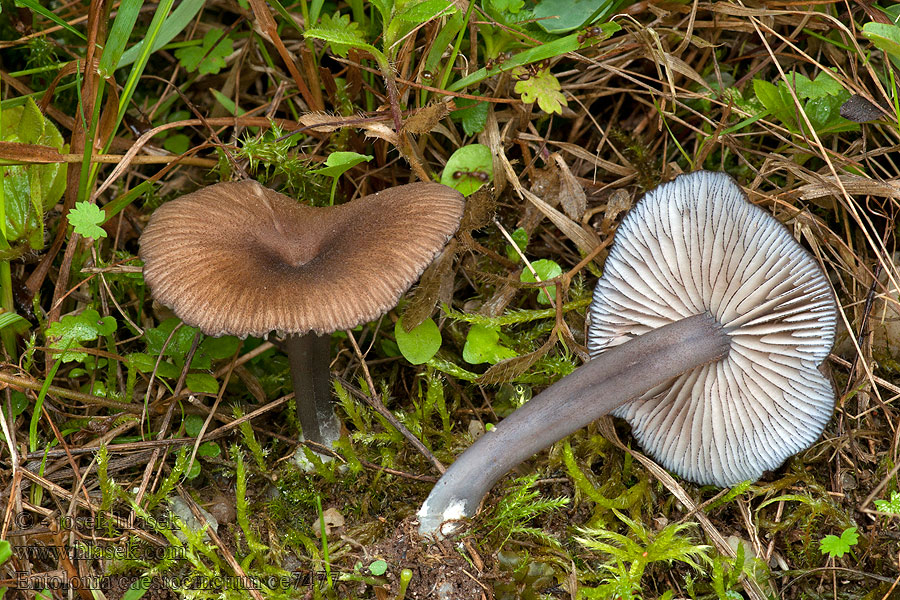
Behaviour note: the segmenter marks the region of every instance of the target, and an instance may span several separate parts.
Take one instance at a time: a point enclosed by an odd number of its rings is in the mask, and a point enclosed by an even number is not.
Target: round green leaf
[[[463,359],[470,364],[478,364],[486,362],[494,364],[502,360],[518,356],[514,351],[499,344],[499,331],[479,325],[473,325],[469,331],[463,350]]]
[[[442,342],[441,333],[433,320],[427,319],[408,333],[402,325],[402,318],[399,318],[395,326],[395,336],[400,352],[410,363],[418,365],[428,362],[438,351]]]
[[[196,437],[201,431],[204,421],[203,417],[196,415],[189,415],[185,417],[184,422],[185,433],[190,437]]]
[[[215,457],[221,455],[221,447],[217,443],[213,442],[205,442],[199,446],[197,453],[198,456],[209,457]]]
[[[532,266],[537,274],[541,281],[547,281],[556,277],[562,274],[562,268],[554,261],[546,259],[542,259],[537,261],[532,262]],[[547,294],[555,300],[556,296],[556,290],[555,286],[550,286],[538,290],[538,303],[545,305],[550,304]],[[524,269],[520,276],[520,281],[524,282],[533,283],[537,281],[531,271]]]
[[[489,148],[481,144],[474,144],[462,147],[455,151],[448,160],[441,176],[441,183],[454,188],[466,196],[471,195],[485,184],[492,180],[493,174],[493,158]]]
[[[387,570],[387,563],[383,560],[374,560],[369,566],[369,572],[376,576],[380,576],[385,574]]]

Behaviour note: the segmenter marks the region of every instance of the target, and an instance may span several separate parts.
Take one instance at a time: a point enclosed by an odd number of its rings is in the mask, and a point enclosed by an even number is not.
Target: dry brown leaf
[[[450,113],[450,108],[446,102],[436,102],[417,110],[404,121],[402,131],[406,133],[415,134],[430,133],[438,124],[438,123]]]
[[[337,116],[319,112],[320,113],[308,113],[300,116],[298,120],[303,126],[312,128],[312,131],[323,133],[327,133],[335,131],[341,128],[346,120],[346,118],[341,116]]]
[[[900,198],[900,181],[896,180],[880,181],[849,174],[843,174],[840,181],[847,193],[853,195],[868,195],[891,198]],[[826,176],[821,178],[821,183],[812,183],[801,186],[799,190],[802,199],[807,200],[830,196],[839,196],[843,194],[833,176]]]
[[[400,147],[399,137],[395,131],[389,126],[382,123],[367,123],[360,126],[365,132],[366,136],[381,139],[398,148]]]
[[[447,286],[447,280],[452,285],[454,273],[453,268],[453,262],[458,245],[455,239],[452,239],[444,249],[424,272],[403,315],[403,325],[407,332],[412,330],[430,317],[442,292]]]
[[[47,146],[34,144],[28,144],[16,142],[0,141],[0,159],[14,161],[29,163],[56,163],[65,162],[63,155],[55,148]]]
[[[582,187],[573,174],[559,153],[554,153],[550,156],[555,160],[559,170],[559,200],[566,215],[575,221],[581,221],[586,209],[587,201],[586,195]]]
[[[489,224],[493,218],[496,210],[496,203],[490,190],[486,187],[482,187],[467,198],[459,229],[459,233],[466,233],[483,228]]]
[[[527,371],[542,357],[553,347],[557,340],[556,333],[550,336],[547,342],[538,349],[530,353],[501,361],[493,365],[475,381],[480,384],[497,384],[512,381]]]

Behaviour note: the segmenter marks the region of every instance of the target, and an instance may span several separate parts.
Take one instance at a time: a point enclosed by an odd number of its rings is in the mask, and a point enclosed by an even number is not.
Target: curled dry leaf
[[[450,109],[446,102],[436,102],[428,105],[416,111],[405,120],[402,127],[403,133],[417,134],[430,133],[438,124],[438,123],[450,113]]]
[[[460,234],[464,232],[468,233],[474,230],[480,229],[488,225],[493,218],[496,210],[496,203],[489,189],[482,187],[471,195],[467,199],[459,229]]]
[[[571,171],[561,155],[553,152],[552,156],[558,166],[559,172],[559,199],[565,214],[575,221],[580,221],[586,209],[587,200],[586,195],[581,185]]]
[[[381,139],[399,148],[400,146],[399,138],[396,132],[389,126],[383,123],[367,123],[360,126],[365,132],[366,136]]]
[[[321,133],[327,133],[335,131],[344,126],[346,118],[341,116],[331,115],[321,112],[309,113],[299,117],[299,122],[306,127],[311,127],[313,131]]]
[[[455,239],[452,239],[444,249],[424,272],[403,315],[403,325],[405,330],[409,332],[430,317],[438,300],[444,297],[449,302],[452,291],[454,273],[453,264],[458,244]]]
[[[512,381],[526,372],[542,357],[547,354],[556,342],[557,338],[555,333],[550,336],[545,344],[536,350],[530,353],[503,360],[493,365],[475,381],[480,384],[498,384]]]
[[[313,530],[318,538],[321,534],[322,522],[324,522],[326,534],[330,534],[332,530],[344,526],[345,520],[341,513],[336,508],[332,507],[324,510],[321,519],[317,518],[313,523]]]

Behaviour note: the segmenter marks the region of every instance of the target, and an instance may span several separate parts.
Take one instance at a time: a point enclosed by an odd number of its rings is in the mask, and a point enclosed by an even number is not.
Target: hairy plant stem
[[[677,321],[609,349],[548,388],[511,414],[492,430],[484,434],[455,461],[437,483],[418,513],[420,534],[441,538],[456,529],[452,523],[442,526],[443,522],[473,516],[485,495],[506,472],[538,452],[625,403],[693,368],[718,360],[728,353],[730,336],[710,314],[706,313]]]

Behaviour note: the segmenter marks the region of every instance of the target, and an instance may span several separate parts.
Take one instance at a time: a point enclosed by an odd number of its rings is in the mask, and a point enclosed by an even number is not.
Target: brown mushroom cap
[[[305,206],[254,181],[218,183],[166,203],[154,212],[140,239],[140,257],[144,262],[144,277],[155,299],[173,310],[188,325],[195,326],[208,335],[262,336],[274,330],[286,333],[330,333],[373,320],[392,308],[456,231],[465,205],[462,195],[451,188],[435,183],[416,183],[388,189],[339,206],[320,208]]]

